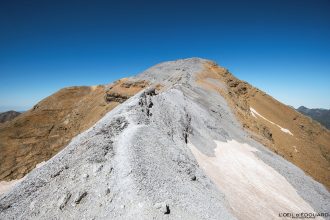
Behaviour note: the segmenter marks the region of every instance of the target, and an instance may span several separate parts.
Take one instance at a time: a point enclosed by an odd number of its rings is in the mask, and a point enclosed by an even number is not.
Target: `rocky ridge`
[[[328,129],[330,129],[330,109],[322,109],[318,108],[310,109],[306,107],[302,106],[301,106],[296,110],[299,112],[307,116],[312,118],[313,120],[317,121],[321,124]]]
[[[72,138],[92,126],[109,111],[135,94],[146,86],[147,82],[137,82],[131,83],[126,79],[122,79],[105,86],[91,86],[71,87],[65,88],[46,98],[37,104],[30,110],[22,114],[18,117],[6,123],[0,124],[0,180],[10,180],[22,178],[38,164],[49,159],[57,153],[70,142]],[[120,99],[114,98],[120,95]]]
[[[92,127],[77,136],[62,150],[43,166],[32,171],[26,178],[11,191],[0,197],[0,211],[4,219],[43,219],[48,218],[105,219],[263,219],[270,216],[276,218],[280,211],[285,212],[327,212],[330,196],[326,188],[289,161],[272,147],[283,146],[283,151],[292,146],[281,142],[282,135],[291,136],[286,130],[277,130],[279,125],[291,132],[296,138],[297,132],[295,127],[282,123],[267,113],[267,108],[260,108],[255,102],[270,102],[267,96],[265,100],[256,98],[247,99],[247,94],[257,91],[246,83],[235,80],[228,71],[207,60],[193,58],[161,63],[130,79],[132,81],[147,81],[149,86],[131,97],[108,113]],[[239,168],[245,170],[246,177],[241,180],[240,175],[213,176],[214,172],[221,174],[235,165],[240,163],[249,165]],[[238,157],[231,153],[219,157],[219,150],[224,150],[228,144],[243,157]],[[272,175],[256,178],[259,172],[265,172]],[[320,130],[319,137],[327,140],[327,134]],[[219,184],[222,179],[227,179],[226,185]],[[274,186],[268,178],[278,181]],[[267,200],[271,200],[273,205],[267,206]],[[240,191],[243,189],[253,189],[257,191]],[[311,129],[320,129],[316,124]],[[216,162],[207,163],[217,157]],[[303,116],[298,120],[305,123]],[[219,161],[224,166],[217,167]],[[240,171],[233,169],[232,174]],[[256,197],[251,200],[252,192]],[[242,205],[236,206],[239,200]]]

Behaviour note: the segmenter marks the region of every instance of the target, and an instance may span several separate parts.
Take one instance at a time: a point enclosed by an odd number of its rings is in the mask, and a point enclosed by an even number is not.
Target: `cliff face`
[[[30,110],[24,113],[20,116],[4,124],[0,124],[0,180],[9,180],[21,178],[34,168],[39,163],[49,159],[57,153],[70,142],[72,138],[93,125],[109,111],[146,86],[146,81],[139,84],[130,83],[127,79],[123,79],[107,86],[79,87],[73,87],[65,88],[48,97],[37,104]],[[118,94],[123,97],[121,100],[113,99],[108,99],[114,94]]]
[[[14,111],[8,111],[6,112],[0,113],[0,123],[5,123],[3,122],[9,121],[13,119],[22,113]]]

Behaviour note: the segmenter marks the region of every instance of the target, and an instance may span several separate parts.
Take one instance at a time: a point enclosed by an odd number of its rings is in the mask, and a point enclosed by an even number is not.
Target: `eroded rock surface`
[[[47,219],[51,218],[62,219],[66,218],[85,219],[255,219],[259,216],[251,216],[251,211],[246,215],[238,214],[249,208],[249,196],[240,197],[240,192],[249,193],[249,189],[256,186],[261,187],[259,191],[264,192],[270,187],[269,201],[274,200],[281,204],[285,201],[289,204],[304,204],[293,211],[307,207],[308,211],[327,212],[330,196],[326,188],[314,180],[299,168],[270,150],[266,146],[252,138],[250,133],[243,126],[229,100],[218,88],[233,93],[232,88],[238,93],[239,107],[236,111],[249,111],[250,103],[243,100],[239,96],[248,94],[249,90],[246,84],[240,85],[233,81],[227,81],[230,85],[218,80],[205,80],[205,66],[213,64],[206,60],[195,58],[161,63],[130,79],[137,81],[147,80],[150,84],[143,90],[132,96],[107,114],[92,127],[74,138],[67,146],[44,165],[28,174],[26,178],[11,191],[0,197],[0,212],[3,219]],[[262,216],[272,216],[279,210],[279,206],[270,206],[266,195],[253,194],[253,198],[258,198],[251,210],[263,209]],[[233,163],[237,160],[238,167],[242,163],[248,178],[241,178],[242,169],[238,170],[230,166],[231,175],[224,175],[227,170],[225,166]],[[258,181],[263,178],[250,178],[258,174],[258,166],[250,166],[250,161],[257,163],[267,175],[267,181]],[[262,130],[268,141],[276,141],[276,135],[270,135],[277,126]],[[281,123],[265,114],[265,117],[284,127]],[[223,68],[218,76],[230,74]],[[276,178],[280,184],[275,186],[270,178]],[[221,157],[223,152],[230,156],[230,160]],[[210,163],[217,175],[210,174]],[[236,148],[220,143],[235,143]],[[163,87],[159,90],[152,89],[161,83]],[[259,120],[263,125],[262,118],[256,119],[250,114],[253,120]],[[296,135],[295,130],[286,126],[292,133]],[[281,192],[282,186],[290,193]],[[241,153],[244,157],[236,156],[236,152]],[[240,200],[240,206],[234,202]]]
[[[78,87],[73,87],[65,88],[50,96],[38,103],[30,110],[8,122],[0,125],[0,180],[7,180],[20,179],[34,168],[39,163],[49,159],[57,153],[70,142],[72,138],[92,126],[109,111],[135,94],[146,86],[147,82],[143,81],[134,82],[127,79],[123,79],[106,86]],[[115,98],[108,98],[110,94],[117,94]]]

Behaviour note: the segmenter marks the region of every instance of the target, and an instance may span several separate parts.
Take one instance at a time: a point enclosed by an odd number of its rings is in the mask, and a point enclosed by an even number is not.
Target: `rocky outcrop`
[[[13,119],[21,114],[20,112],[12,111],[8,111],[6,112],[0,113],[0,123],[5,123],[3,122],[9,121]]]
[[[108,102],[115,102],[122,103],[126,101],[129,97],[130,96],[126,96],[119,93],[113,92],[107,92],[105,96],[105,100]]]
[[[214,73],[207,68],[210,62],[206,60],[194,58],[159,64],[134,78],[134,80],[149,80],[150,87],[139,92],[108,113],[93,126],[77,136],[61,151],[44,165],[28,174],[24,180],[11,191],[0,197],[0,207],[1,217],[5,219],[64,219],[68,218],[81,219],[242,219],[277,219],[280,212],[289,213],[327,213],[330,196],[325,187],[307,175],[299,168],[250,137],[253,131],[244,130],[241,122],[245,122],[247,130],[254,122],[267,127],[262,131],[270,143],[272,137],[276,146],[279,136],[277,129],[289,137],[293,136],[286,129],[290,129],[295,138],[297,130],[270,115],[247,97],[250,93],[248,84],[226,80],[221,74],[230,74],[223,69],[212,64],[218,73]],[[236,111],[247,118],[251,117],[251,122],[237,118]],[[161,91],[153,89],[159,83],[164,84]],[[241,102],[234,106],[229,100],[236,100]],[[315,128],[305,127],[312,132],[316,132]],[[268,99],[257,100],[265,103]],[[246,101],[240,99],[243,95]],[[254,111],[249,110],[252,105]]]
[[[127,81],[126,79],[122,79],[122,80],[117,81],[114,85],[110,86],[105,95],[105,98],[106,102],[115,102],[122,103],[124,102],[138,91],[144,88],[148,85],[147,81],[142,80],[140,81]]]

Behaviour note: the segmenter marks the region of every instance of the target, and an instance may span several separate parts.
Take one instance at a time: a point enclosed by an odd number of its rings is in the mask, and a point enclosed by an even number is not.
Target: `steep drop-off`
[[[212,89],[225,97],[243,127],[248,130],[253,138],[267,146],[271,150],[298,166],[318,181],[322,183],[329,188],[330,186],[330,132],[319,124],[311,120],[288,106],[281,103],[265,93],[245,82],[240,80],[235,77],[225,69],[218,66],[211,62],[205,63],[205,70],[198,75],[198,83],[207,89]]]

